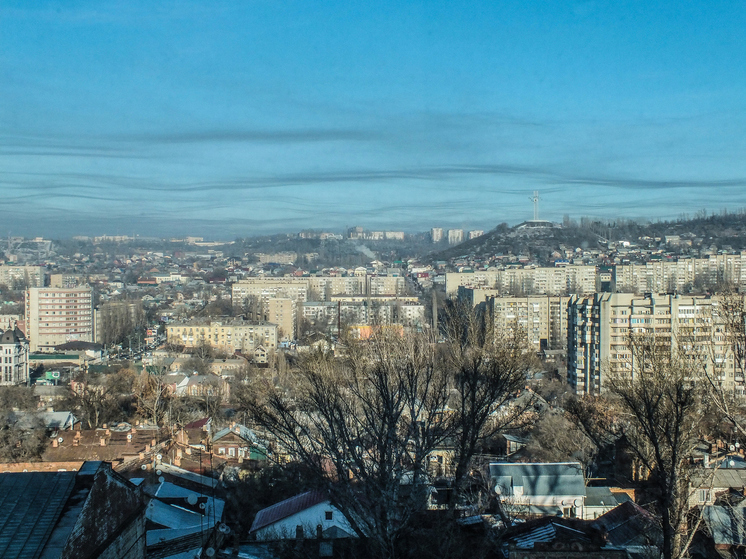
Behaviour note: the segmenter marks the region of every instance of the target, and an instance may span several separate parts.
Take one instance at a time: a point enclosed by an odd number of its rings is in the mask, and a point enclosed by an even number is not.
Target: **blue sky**
[[[531,192],[540,190],[540,217],[559,221],[563,215],[659,219],[746,205],[746,2],[575,2],[565,1],[383,2],[298,0],[33,2],[0,0],[0,226],[12,234],[62,236],[79,234],[202,235],[221,238],[311,228],[330,230],[350,226],[416,231],[434,226],[490,229],[500,222],[516,223],[532,217]]]

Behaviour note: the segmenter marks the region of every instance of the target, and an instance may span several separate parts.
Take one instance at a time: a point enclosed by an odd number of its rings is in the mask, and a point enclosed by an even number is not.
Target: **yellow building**
[[[277,346],[277,325],[264,322],[249,322],[241,320],[220,321],[200,320],[194,320],[182,323],[175,323],[167,325],[167,336],[169,343],[190,348],[197,347],[205,343],[218,350],[233,353],[238,350],[243,353],[252,352],[260,345],[269,350],[274,350]]]

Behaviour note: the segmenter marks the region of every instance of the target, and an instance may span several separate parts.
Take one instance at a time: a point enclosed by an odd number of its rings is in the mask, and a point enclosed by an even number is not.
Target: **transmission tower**
[[[539,217],[539,210],[538,212],[539,204],[539,191],[534,191],[532,196],[529,198],[533,203],[534,208],[533,211],[533,219],[534,221],[538,221]]]

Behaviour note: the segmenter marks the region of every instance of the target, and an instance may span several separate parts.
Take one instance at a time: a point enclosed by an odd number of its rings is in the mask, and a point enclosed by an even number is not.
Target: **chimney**
[[[100,446],[106,446],[106,439],[102,437],[100,439]]]
[[[53,448],[57,448],[59,445],[57,438],[54,438],[52,442],[52,444]]]

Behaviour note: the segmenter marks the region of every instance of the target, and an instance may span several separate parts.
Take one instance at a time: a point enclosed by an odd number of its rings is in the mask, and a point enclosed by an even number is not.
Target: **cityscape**
[[[0,0],[0,342],[0,557],[10,559],[266,559],[367,558],[520,559],[733,559],[746,556],[746,62],[746,7],[737,3],[643,5],[635,2],[496,3],[227,1],[26,3]]]

